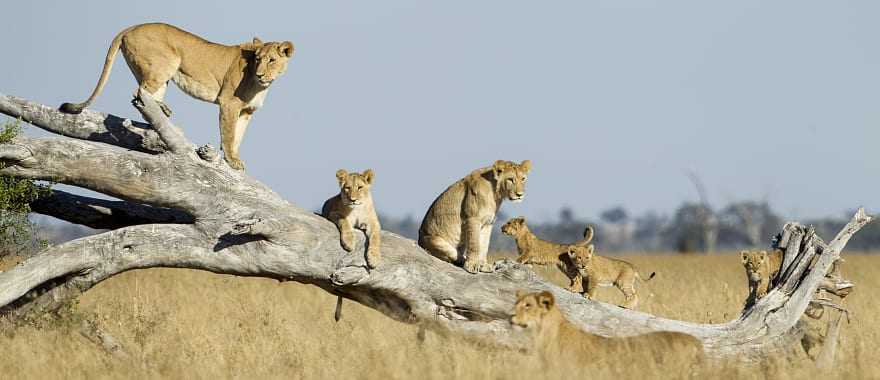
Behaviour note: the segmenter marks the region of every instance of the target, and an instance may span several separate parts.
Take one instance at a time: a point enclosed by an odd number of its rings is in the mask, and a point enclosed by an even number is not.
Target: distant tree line
[[[670,215],[650,211],[634,217],[622,206],[613,207],[601,212],[597,220],[578,217],[571,208],[563,207],[555,220],[539,222],[534,220],[527,221],[530,228],[538,237],[557,242],[573,242],[581,238],[585,227],[593,224],[595,231],[594,241],[598,250],[608,252],[667,252],[696,253],[768,247],[773,236],[781,230],[785,221],[767,202],[742,201],[730,203],[716,211],[700,203],[686,202],[681,205]],[[874,223],[867,226],[855,236],[847,246],[849,251],[880,251],[880,223]],[[412,216],[397,218],[380,215],[383,228],[409,238],[417,238],[420,220]],[[830,240],[848,221],[854,211],[835,217],[799,221],[814,226],[821,237]],[[500,233],[500,226],[511,217],[502,211],[498,216],[491,242],[491,249],[497,251],[516,251],[515,241]]]

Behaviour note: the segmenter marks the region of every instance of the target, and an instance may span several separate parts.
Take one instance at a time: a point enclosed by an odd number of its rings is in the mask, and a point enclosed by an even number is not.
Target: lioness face
[[[742,262],[747,272],[748,277],[753,281],[759,281],[761,276],[760,271],[761,267],[767,259],[767,251],[742,251],[741,254]]]
[[[584,270],[589,268],[592,262],[593,255],[594,251],[594,246],[591,244],[587,246],[579,246],[573,245],[568,247],[568,255],[571,260],[579,270]]]
[[[527,175],[530,169],[530,161],[526,160],[519,164],[507,161],[497,160],[493,166],[493,170],[497,186],[501,194],[509,200],[513,202],[521,202],[525,194],[525,183],[527,179]]]
[[[374,175],[372,170],[368,169],[361,173],[348,173],[343,168],[337,171],[336,176],[339,183],[341,200],[344,205],[352,207],[357,206],[362,204],[364,200],[370,196],[370,189]]]
[[[255,75],[258,82],[263,86],[268,86],[276,79],[285,73],[289,59],[292,57],[294,50],[293,44],[289,41],[281,42],[274,42],[262,43],[256,38],[253,43],[261,43],[255,52],[255,62],[256,66]]]
[[[544,291],[539,293],[534,293],[524,294],[517,291],[517,300],[514,310],[514,314],[510,320],[513,325],[529,328],[539,327],[545,316],[555,305],[555,298],[549,291]]]
[[[509,236],[517,236],[525,222],[525,219],[522,217],[517,217],[507,221],[501,228],[502,233]]]

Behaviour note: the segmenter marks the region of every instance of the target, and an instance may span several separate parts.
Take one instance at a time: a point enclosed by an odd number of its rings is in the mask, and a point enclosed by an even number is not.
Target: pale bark
[[[708,325],[666,319],[589,300],[544,281],[528,268],[508,261],[497,263],[495,273],[474,275],[426,253],[411,240],[384,231],[381,241],[382,265],[369,271],[364,262],[364,236],[356,234],[355,250],[349,254],[340,247],[338,232],[331,222],[291,204],[242,172],[233,170],[208,149],[198,151],[146,96],[141,111],[159,127],[132,132],[133,124],[109,122],[113,117],[87,111],[80,115],[64,115],[48,107],[0,94],[0,112],[25,119],[51,132],[71,137],[63,140],[20,137],[0,147],[0,160],[6,165],[0,173],[26,178],[48,179],[101,192],[125,201],[103,201],[61,193],[35,210],[76,222],[116,229],[51,247],[0,274],[0,304],[9,316],[50,310],[111,276],[132,269],[156,267],[180,267],[244,276],[257,276],[308,283],[376,309],[397,320],[456,332],[506,346],[524,347],[527,337],[508,323],[517,290],[553,292],[562,311],[577,326],[601,336],[620,337],[659,331],[677,331],[699,338],[708,357],[752,359],[790,345],[798,339],[795,324],[850,237],[871,219],[861,210],[827,247],[813,232],[791,222],[782,235],[801,234],[803,238],[786,240],[785,254],[790,266],[767,296],[743,311],[742,316],[728,323]],[[115,142],[99,129],[108,125],[122,126],[124,137]],[[814,254],[820,256],[812,270],[807,265]],[[79,125],[94,132],[78,132]],[[117,149],[106,144],[110,143],[130,150]]]

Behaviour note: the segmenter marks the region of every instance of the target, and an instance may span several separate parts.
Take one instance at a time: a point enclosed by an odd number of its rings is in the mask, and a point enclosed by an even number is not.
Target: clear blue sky
[[[376,170],[374,196],[381,212],[421,217],[430,203],[445,187],[473,169],[501,159],[534,161],[524,203],[505,206],[505,212],[542,219],[554,216],[562,205],[572,206],[578,215],[595,216],[603,209],[620,203],[636,213],[651,209],[667,212],[697,194],[683,173],[689,169],[701,174],[715,207],[733,200],[767,198],[781,213],[796,217],[835,215],[863,204],[871,213],[880,211],[880,92],[880,1],[610,1],[558,2],[512,1],[367,1],[251,2],[253,11],[223,0],[199,5],[178,1],[123,2],[19,1],[3,4],[0,91],[52,105],[85,99],[95,84],[110,41],[118,31],[132,24],[160,21],[174,24],[216,42],[234,44],[259,36],[264,40],[292,40],[298,49],[286,75],[274,83],[264,107],[255,115],[241,151],[250,173],[302,207],[316,208],[337,190],[334,175],[336,168]],[[218,142],[217,106],[189,98],[172,85],[166,100],[175,112],[173,120],[198,144]],[[91,108],[128,117],[139,116],[128,102],[136,84],[120,55],[105,91]]]

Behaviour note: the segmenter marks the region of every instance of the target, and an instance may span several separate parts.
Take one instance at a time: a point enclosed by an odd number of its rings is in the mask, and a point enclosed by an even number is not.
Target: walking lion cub
[[[568,290],[579,293],[583,292],[581,276],[577,268],[568,256],[568,244],[558,244],[540,239],[531,232],[527,225],[524,217],[517,217],[507,221],[501,228],[502,233],[515,239],[519,256],[516,260],[517,263],[526,264],[546,265],[553,264],[569,278],[570,282]],[[584,232],[584,239],[574,244],[579,245],[588,245],[593,237],[593,226],[587,226]]]
[[[340,242],[343,249],[349,252],[354,249],[354,229],[362,230],[366,236],[366,262],[369,268],[375,268],[381,261],[380,248],[381,227],[376,213],[370,191],[374,176],[373,172],[370,168],[361,173],[349,173],[341,168],[336,174],[340,189],[340,193],[326,201],[322,208],[322,215],[336,224],[340,233]]]
[[[635,286],[635,280],[647,282],[655,276],[657,272],[652,272],[645,280],[630,262],[601,256],[594,254],[594,246],[591,244],[587,246],[569,245],[568,255],[579,271],[585,284],[585,291],[584,296],[594,301],[596,292],[600,286],[615,286],[625,295],[625,301],[622,307],[633,310],[638,304],[639,299]]]

